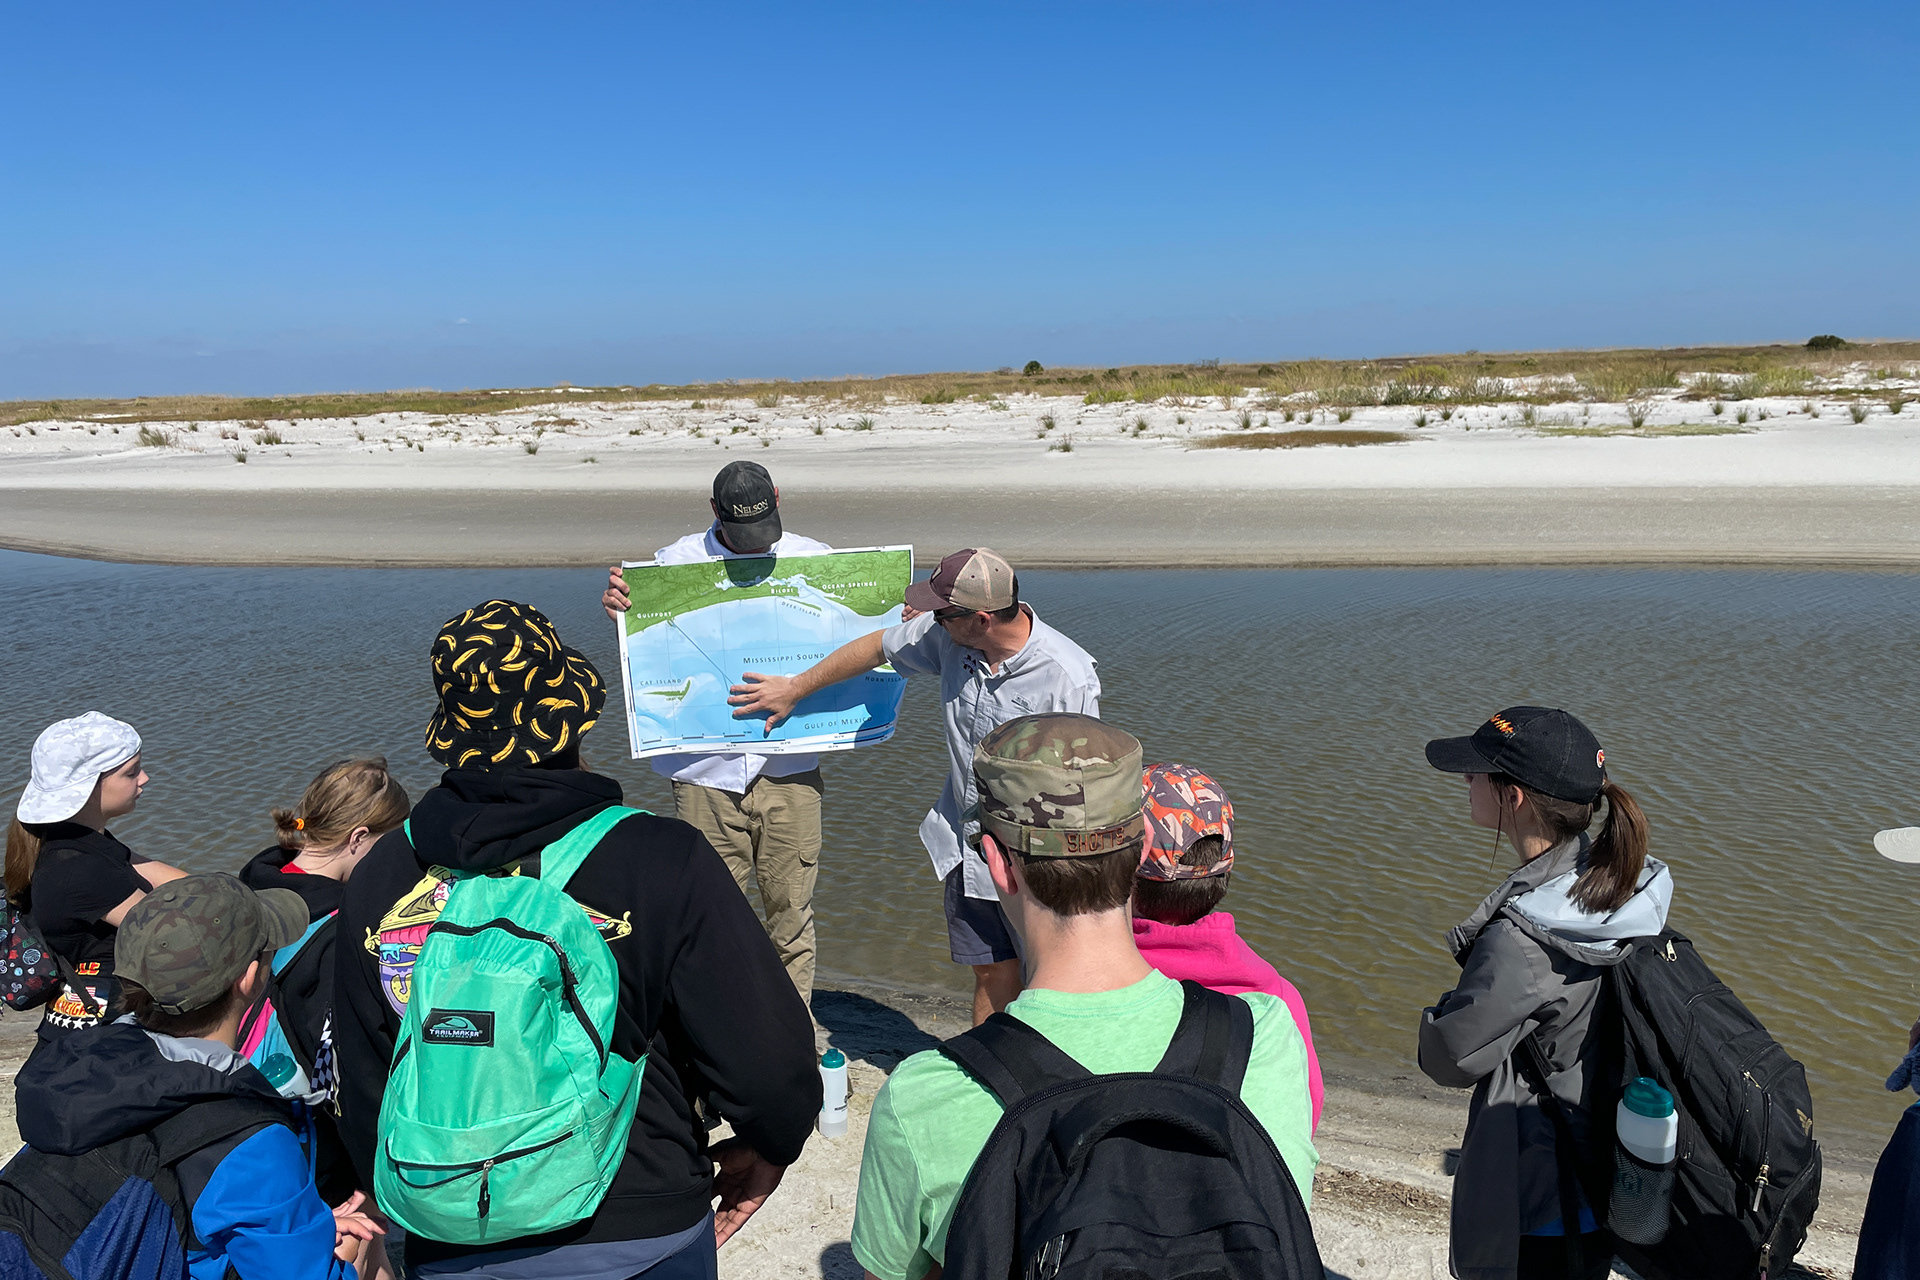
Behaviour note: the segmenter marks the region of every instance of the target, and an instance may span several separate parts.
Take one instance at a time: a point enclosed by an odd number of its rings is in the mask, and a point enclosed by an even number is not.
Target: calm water
[[[1464,785],[1427,769],[1420,750],[1427,737],[1469,731],[1494,708],[1529,701],[1574,708],[1602,737],[1614,777],[1640,797],[1677,881],[1676,921],[1811,1072],[1828,1141],[1877,1151],[1902,1103],[1881,1089],[1920,1001],[1915,947],[1920,870],[1882,861],[1869,844],[1876,828],[1919,821],[1920,575],[1749,571],[1362,570],[1032,573],[1025,586],[1037,609],[1101,659],[1106,716],[1142,737],[1150,758],[1186,760],[1214,772],[1237,802],[1239,860],[1228,902],[1246,936],[1304,991],[1328,1065],[1374,1076],[1411,1073],[1416,1016],[1456,972],[1438,941],[1509,866],[1465,816]],[[154,781],[140,811],[116,829],[142,852],[198,870],[232,867],[270,842],[269,806],[294,801],[317,767],[353,752],[384,752],[416,796],[437,776],[420,743],[431,700],[425,653],[444,619],[491,594],[535,602],[610,674],[616,671],[614,631],[595,604],[603,576],[587,571],[232,570],[106,565],[0,552],[7,686],[0,708],[0,796],[11,813],[35,733],[51,720],[94,707],[137,724]],[[932,688],[916,680],[893,743],[827,758],[827,827],[819,897],[822,971],[958,991],[967,985],[946,957],[937,886],[913,832],[944,777]],[[620,777],[637,803],[671,812],[666,787],[624,754],[624,734],[611,720],[588,742],[595,766]]]

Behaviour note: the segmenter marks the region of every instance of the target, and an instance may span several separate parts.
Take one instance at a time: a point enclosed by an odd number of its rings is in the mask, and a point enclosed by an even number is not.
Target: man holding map
[[[846,643],[798,676],[746,673],[730,699],[737,716],[765,716],[768,732],[780,725],[804,698],[889,662],[902,675],[939,675],[950,767],[945,789],[920,826],[920,836],[943,883],[952,959],[973,968],[976,980],[973,1012],[976,1025],[1011,1002],[1022,988],[1018,954],[985,862],[966,843],[977,835],[974,749],[999,724],[1026,715],[1067,712],[1098,716],[1100,687],[1093,658],[1018,600],[1018,581],[1007,561],[988,548],[968,548],[945,557],[929,580],[907,587],[904,603],[918,614],[899,624]]]
[[[816,952],[813,901],[821,839],[821,778],[816,754],[723,753],[654,755],[653,770],[671,780],[677,817],[695,827],[721,855],[744,895],[751,880],[759,885],[765,928],[803,1001],[810,1001]],[[777,490],[766,469],[753,462],[735,461],[715,477],[710,503],[716,520],[704,533],[689,534],[655,553],[656,564],[682,564],[717,558],[808,555],[832,551],[826,544],[782,530]],[[602,602],[611,618],[619,622],[632,604],[621,566],[614,565]]]

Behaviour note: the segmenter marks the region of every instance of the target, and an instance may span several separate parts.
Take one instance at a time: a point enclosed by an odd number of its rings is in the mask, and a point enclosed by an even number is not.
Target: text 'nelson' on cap
[[[726,527],[728,545],[736,549],[770,547],[780,539],[782,532],[775,487],[768,471],[757,463],[742,460],[728,464],[715,477],[712,496],[721,521]]]

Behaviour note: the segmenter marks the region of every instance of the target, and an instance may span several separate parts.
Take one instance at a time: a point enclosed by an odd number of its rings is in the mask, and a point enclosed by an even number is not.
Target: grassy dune
[[[765,409],[791,398],[833,401],[855,406],[896,402],[942,404],[963,400],[992,402],[1016,392],[1081,396],[1087,405],[1118,402],[1192,404],[1218,400],[1277,410],[1390,405],[1599,402],[1617,403],[1683,388],[1683,398],[1720,401],[1796,394],[1817,382],[1865,365],[1868,385],[1822,389],[1823,397],[1879,397],[1872,382],[1906,373],[1920,357],[1920,343],[1902,341],[1810,349],[1804,346],[1718,347],[1430,355],[1354,361],[1308,360],[1235,365],[1206,360],[1192,364],[917,374],[807,381],[741,380],[699,384],[442,391],[423,390],[260,397],[181,396],[0,402],[0,427],[47,420],[265,422],[360,417],[385,413],[484,414],[570,400],[608,404],[750,399]]]

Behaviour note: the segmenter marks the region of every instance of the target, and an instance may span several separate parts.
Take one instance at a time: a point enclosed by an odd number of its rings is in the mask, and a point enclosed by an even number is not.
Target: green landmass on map
[[[803,578],[814,590],[861,616],[878,617],[898,604],[911,577],[911,552],[903,549],[823,555],[744,559],[646,567],[642,575],[623,572],[633,601],[625,620],[629,636],[687,612],[730,601],[800,595],[796,580]]]

